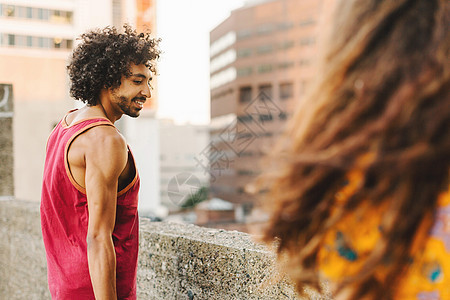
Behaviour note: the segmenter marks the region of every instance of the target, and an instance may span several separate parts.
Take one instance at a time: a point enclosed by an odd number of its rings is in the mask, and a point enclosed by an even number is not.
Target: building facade
[[[209,139],[209,127],[204,125],[196,125],[190,124],[178,125],[169,120],[160,120],[159,126],[160,140],[160,192],[161,204],[165,206],[169,212],[175,212],[180,210],[183,205],[185,205],[190,196],[195,195],[200,189],[209,187],[209,177],[208,170],[203,168],[198,161],[199,155],[205,150],[208,145]]]
[[[322,8],[322,1],[294,0],[276,0],[272,1],[254,1],[239,9],[233,11],[229,17],[210,32],[211,121],[212,125],[211,138],[213,151],[210,159],[211,185],[211,195],[235,203],[237,222],[249,222],[257,201],[245,192],[245,186],[254,180],[261,171],[260,158],[272,146],[292,113],[295,106],[301,101],[307,86],[315,71],[314,64],[318,49],[316,40],[319,18]]]

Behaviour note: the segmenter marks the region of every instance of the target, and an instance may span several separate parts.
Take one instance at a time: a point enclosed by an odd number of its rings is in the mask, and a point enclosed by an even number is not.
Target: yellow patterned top
[[[413,256],[411,264],[401,281],[395,295],[395,299],[408,300],[450,300],[450,190],[440,195],[438,202],[438,208],[436,212],[436,221],[429,233],[420,230],[414,241],[413,249],[425,241],[424,249]],[[380,217],[385,209],[381,207],[376,208],[367,206],[365,211],[346,216],[326,234],[323,245],[318,256],[319,267],[323,275],[333,281],[338,282],[347,276],[354,274],[358,271],[371,251],[377,246],[381,234]],[[343,203],[354,191],[361,178],[362,174],[352,171],[349,175],[349,183],[336,195],[338,203]],[[383,271],[381,266],[375,275],[383,278]],[[426,228],[425,224],[421,228]]]

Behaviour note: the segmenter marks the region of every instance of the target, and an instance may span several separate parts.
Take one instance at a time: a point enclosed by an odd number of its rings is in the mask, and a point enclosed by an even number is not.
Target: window
[[[238,122],[245,123],[250,123],[254,120],[253,119],[252,115],[246,114],[248,115],[242,115],[237,117]],[[241,136],[241,138],[244,138],[244,136]]]
[[[264,73],[271,72],[273,68],[272,65],[268,64],[263,64],[265,65],[259,65],[258,68],[258,72],[260,73]]]
[[[8,45],[15,45],[15,35],[9,34],[8,35]]]
[[[27,18],[31,19],[33,16],[33,11],[31,7],[26,7],[26,18]]]
[[[61,38],[54,38],[53,41],[53,47],[56,48],[61,48],[62,40]]]
[[[303,59],[299,61],[300,66],[305,66],[310,65],[311,61],[308,59]]]
[[[265,24],[261,25],[257,30],[257,33],[261,35],[263,35],[271,33],[274,29],[274,25],[270,24]]]
[[[42,37],[38,37],[38,47],[43,48],[50,48],[50,39],[48,38]]]
[[[293,84],[291,83],[282,83],[284,84],[280,84],[280,99],[283,100],[291,98],[293,95]]]
[[[237,76],[239,77],[243,77],[251,75],[253,72],[253,71],[252,67],[244,67],[246,68],[241,68],[237,69]]]
[[[259,121],[262,122],[272,121],[273,120],[273,116],[270,114],[260,114],[259,117]]]
[[[268,84],[267,85],[263,85],[259,86],[259,94],[263,94],[267,97],[272,98],[272,85]]]
[[[280,49],[288,49],[294,46],[294,41],[284,41],[284,42],[280,44]]]
[[[241,58],[251,56],[252,52],[252,50],[250,49],[238,49],[237,52],[237,57]]]
[[[247,87],[241,87],[239,91],[239,102],[243,103],[246,102],[250,102],[252,97],[252,88],[249,86],[245,86]]]
[[[37,18],[41,20],[49,20],[49,10],[47,9],[38,8],[37,14]]]
[[[251,31],[246,29],[242,30],[238,32],[237,33],[237,40],[240,40],[245,39],[251,36]]]
[[[27,47],[32,47],[33,45],[33,38],[32,36],[28,36],[27,35],[26,40]]]
[[[278,68],[282,69],[286,69],[290,68],[294,66],[294,62],[281,62],[280,64],[279,62]]]
[[[290,29],[295,25],[291,22],[286,22],[288,23],[281,23],[278,25],[278,29],[281,30],[286,30]]]
[[[263,45],[258,47],[257,49],[257,53],[260,54],[264,54],[269,53],[273,51],[273,46],[270,44],[266,45]]]
[[[15,15],[15,6],[13,5],[8,5],[6,8],[6,16],[10,17],[14,17]]]
[[[302,38],[300,41],[300,45],[304,46],[314,44],[315,42],[315,38],[313,37],[305,37],[307,38]]]
[[[286,120],[287,118],[287,114],[285,112],[281,112],[279,115],[280,120]]]

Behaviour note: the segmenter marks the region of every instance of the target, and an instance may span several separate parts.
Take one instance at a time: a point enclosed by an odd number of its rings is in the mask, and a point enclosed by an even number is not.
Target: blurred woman
[[[338,3],[333,19],[333,28],[324,51],[318,75],[311,84],[311,90],[294,115],[282,139],[268,160],[273,168],[262,177],[270,219],[263,235],[268,244],[275,240],[280,262],[286,261],[285,266],[301,294],[305,286],[319,287],[323,280],[329,281],[334,299],[450,299],[450,204],[449,181],[450,157],[450,5],[448,0],[343,0]]]

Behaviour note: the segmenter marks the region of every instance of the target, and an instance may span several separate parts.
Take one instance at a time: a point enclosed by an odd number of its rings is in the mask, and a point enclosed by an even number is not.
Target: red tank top
[[[48,139],[43,179],[43,184],[41,202],[41,223],[44,243],[46,251],[49,289],[53,299],[95,299],[89,273],[87,257],[87,242],[88,214],[87,201],[85,189],[76,183],[70,172],[67,160],[67,152],[72,141],[78,136],[87,130],[96,126],[114,126],[108,119],[89,119],[80,121],[68,126],[63,119],[55,128]],[[139,179],[136,167],[136,174],[131,183],[125,188],[118,192],[115,226],[113,232],[113,239],[116,255],[116,283],[118,299],[136,299],[136,283],[138,248],[139,222],[137,210],[138,201]],[[135,162],[130,150],[128,159]]]

